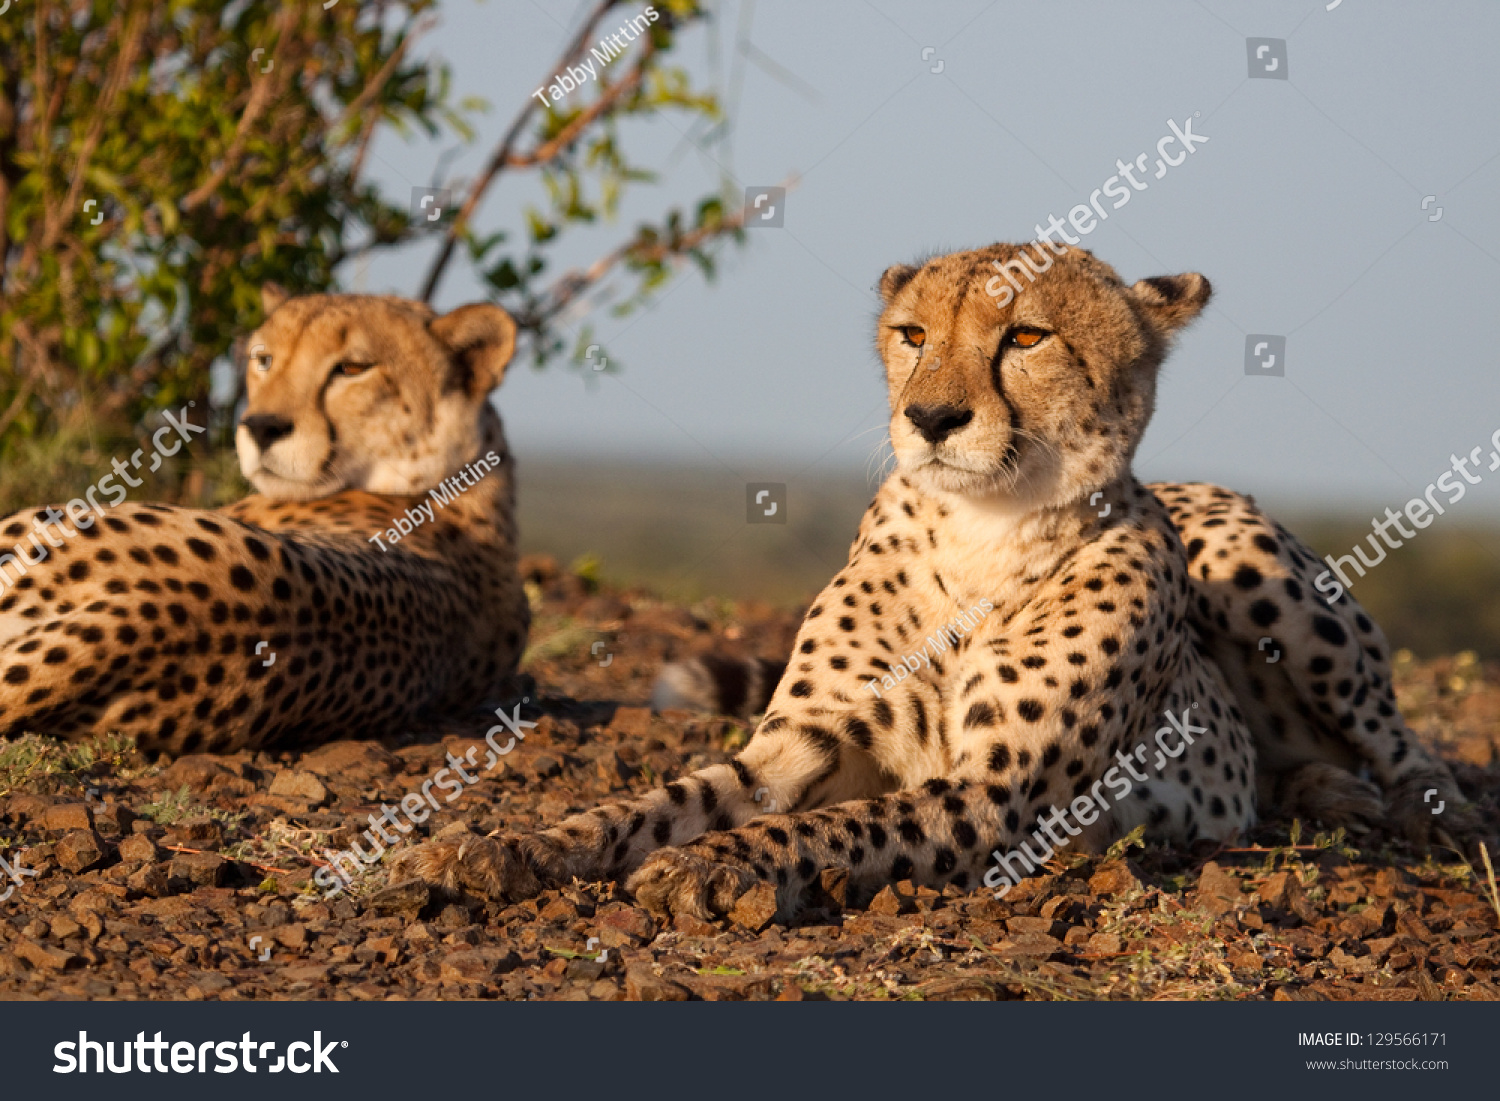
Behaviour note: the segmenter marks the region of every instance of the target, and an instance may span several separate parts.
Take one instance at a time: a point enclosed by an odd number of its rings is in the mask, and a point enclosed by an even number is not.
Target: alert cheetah
[[[1349,770],[1364,764],[1392,802],[1388,814],[1417,833],[1428,823],[1419,793],[1431,785],[1456,807],[1462,799],[1446,768],[1419,748],[1395,710],[1385,643],[1378,629],[1347,595],[1330,608],[1312,592],[1313,555],[1245,498],[1207,485],[1142,486],[1131,474],[1131,461],[1154,407],[1157,372],[1173,335],[1204,308],[1211,286],[1197,273],[1125,282],[1084,250],[1032,244],[1036,281],[1002,301],[994,271],[1017,261],[1023,249],[1001,244],[886,271],[876,340],[891,394],[890,434],[898,465],[865,514],[846,565],[806,612],[789,664],[751,741],[733,761],[701,770],[636,800],[609,804],[528,836],[435,841],[405,853],[393,873],[512,900],[573,878],[628,876],[627,887],[653,911],[722,915],[757,881],[773,881],[784,917],[825,868],[847,869],[853,893],[908,878],[934,886],[994,886],[995,858],[1034,838],[1066,808],[1084,828],[1067,830],[1076,849],[1097,851],[1141,823],[1159,841],[1228,840],[1254,822],[1260,802],[1273,800],[1309,816],[1345,823],[1384,815],[1380,790]],[[1271,665],[1259,642],[1269,635],[1282,653]],[[1149,766],[1139,749],[1165,746]]]
[[[22,554],[0,563],[19,574],[0,602],[0,737],[30,730],[74,739],[113,730],[135,736],[141,749],[173,754],[295,744],[393,730],[427,713],[499,701],[517,665],[530,622],[517,569],[512,459],[490,398],[514,350],[515,325],[498,306],[471,304],[439,317],[416,303],[383,296],[311,296],[288,299],[268,287],[265,323],[249,336],[248,406],[237,429],[242,472],[260,492],[218,512],[140,504],[68,512],[75,524],[43,543],[31,533],[47,512],[31,510],[0,520],[0,551],[19,539]]]

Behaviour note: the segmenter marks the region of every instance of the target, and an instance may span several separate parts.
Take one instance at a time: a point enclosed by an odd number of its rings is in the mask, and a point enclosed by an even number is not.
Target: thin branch
[[[655,46],[648,41],[638,61],[627,75],[612,85],[608,86],[596,101],[583,110],[554,137],[527,154],[512,154],[506,162],[506,167],[520,168],[537,166],[549,162],[576,139],[587,126],[616,105],[627,94],[639,86],[648,65],[655,52]]]
[[[135,12],[130,18],[114,71],[106,85],[75,164],[67,195],[61,209],[53,212],[41,243],[41,251],[46,251],[54,245],[65,221],[75,209],[83,188],[88,165],[94,151],[101,139],[114,102],[127,82],[149,18],[148,10]]]
[[[459,236],[467,226],[482,197],[502,170],[509,165],[515,147],[538,104],[533,97],[528,97],[527,102],[508,128],[454,219],[448,227],[438,253],[425,278],[420,301],[430,303],[442,274],[448,263]],[[607,11],[621,0],[601,0],[585,21],[544,83],[549,85],[577,57],[592,38],[596,27]]]
[[[11,424],[24,408],[25,403],[30,396],[34,385],[34,378],[27,377],[4,414],[0,416],[0,438],[3,438],[4,434]]]
[[[414,28],[409,24],[403,30],[403,37],[387,60],[356,97],[348,104],[330,129],[336,132],[351,118],[362,112],[388,82],[412,43],[436,25],[436,18],[429,18]]]
[[[631,261],[647,264],[681,260],[712,239],[741,230],[744,225],[747,210],[742,206],[738,211],[727,213],[716,223],[699,227],[673,240],[647,245],[638,240],[628,242],[599,258],[584,270],[566,273],[543,295],[544,305],[517,318],[518,326],[534,332],[538,331],[620,264]],[[789,178],[783,184],[789,191],[796,186],[796,178]]]
[[[216,168],[204,182],[181,200],[178,207],[185,213],[190,213],[210,197],[238,165],[249,139],[251,129],[270,104],[274,96],[278,92],[289,67],[283,67],[283,76],[252,81],[251,93],[237,125],[235,135]],[[282,12],[277,29],[277,43],[282,42],[287,36],[297,9],[289,4]]]

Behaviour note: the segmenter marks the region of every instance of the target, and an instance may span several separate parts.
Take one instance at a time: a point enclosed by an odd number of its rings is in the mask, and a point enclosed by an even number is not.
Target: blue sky
[[[624,372],[585,380],[573,369],[516,366],[497,398],[520,458],[675,459],[743,472],[748,480],[789,480],[804,471],[866,470],[878,458],[886,420],[885,392],[872,347],[876,279],[891,262],[1033,235],[1033,226],[1088,200],[1123,160],[1148,151],[1147,187],[1090,232],[1085,243],[1129,279],[1193,269],[1212,279],[1216,298],[1164,367],[1157,415],[1138,455],[1144,476],[1212,480],[1279,499],[1343,508],[1406,501],[1500,428],[1496,348],[1500,341],[1500,215],[1492,199],[1500,182],[1500,79],[1490,57],[1500,34],[1500,4],[1473,2],[1233,2],[1067,3],[754,0],[720,5],[715,25],[684,33],[677,52],[699,81],[726,92],[732,124],[727,143],[700,151],[675,115],[628,126],[622,134],[634,159],[662,170],[662,181],[630,192],[617,223],[580,233],[559,251],[560,265],[584,265],[644,219],[717,188],[721,179],[761,186],[798,176],[781,228],[751,231],[747,249],[725,251],[715,285],[686,270],[648,310],[620,321],[600,311],[587,319]],[[398,201],[431,178],[445,152],[451,175],[474,174],[522,102],[537,89],[582,14],[581,5],[537,0],[447,0],[425,47],[453,64],[458,90],[492,103],[472,147],[382,136],[370,172]],[[346,286],[414,295],[432,247],[424,242],[344,273]],[[535,176],[519,172],[490,190],[477,224],[516,231],[540,193]],[[1156,142],[1188,118],[1206,143],[1156,180]],[[1247,335],[1285,336],[1284,377],[1246,376]],[[455,262],[438,297],[443,308],[483,296],[476,281]],[[1461,506],[1477,519],[1500,515],[1500,470]],[[1281,40],[1261,61],[1289,78],[1250,78],[1248,37]]]

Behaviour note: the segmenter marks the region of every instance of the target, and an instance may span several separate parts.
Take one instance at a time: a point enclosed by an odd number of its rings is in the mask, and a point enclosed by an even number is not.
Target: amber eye
[[[1032,347],[1041,342],[1048,334],[1043,330],[1031,328],[1020,328],[1012,332],[1009,336],[1009,343],[1015,346],[1026,348]]]
[[[925,330],[916,326],[903,326],[897,328],[905,343],[919,348],[925,344]]]
[[[349,362],[341,362],[334,367],[333,373],[345,377],[355,377],[364,373],[370,369],[371,365]]]

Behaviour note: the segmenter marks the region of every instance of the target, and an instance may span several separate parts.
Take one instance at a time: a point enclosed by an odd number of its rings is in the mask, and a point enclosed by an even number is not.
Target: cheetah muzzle
[[[261,492],[218,512],[128,502],[103,510],[58,546],[22,540],[45,513],[28,511],[0,520],[0,550],[21,539],[29,561],[0,557],[0,737],[32,731],[76,739],[111,731],[133,735],[143,750],[174,754],[315,743],[332,737],[378,737],[430,714],[469,711],[505,698],[526,638],[530,612],[517,571],[512,458],[489,393],[499,385],[515,345],[515,324],[498,306],[472,304],[440,317],[413,301],[371,296],[286,297],[268,288],[265,323],[248,337],[247,404],[236,441],[244,474]]]
[[[526,864],[539,883],[622,877],[641,903],[663,914],[723,915],[753,883],[774,883],[781,917],[792,915],[826,868],[846,869],[852,898],[906,878],[937,888],[995,886],[996,856],[1040,840],[1042,816],[1098,797],[1124,752],[1150,741],[1166,715],[1191,715],[1201,732],[1172,762],[1104,803],[1070,841],[1074,851],[1098,852],[1139,824],[1159,843],[1228,842],[1254,823],[1261,805],[1356,829],[1383,818],[1421,839],[1431,824],[1412,797],[1419,785],[1437,787],[1451,808],[1448,829],[1461,834],[1475,825],[1447,768],[1423,751],[1396,710],[1385,638],[1347,593],[1330,606],[1313,590],[1316,556],[1245,497],[1207,484],[1139,484],[1130,466],[1154,408],[1158,370],[1174,335],[1206,306],[1211,286],[1197,273],[1126,282],[1086,250],[1036,244],[995,246],[886,270],[875,343],[886,368],[896,468],[865,513],[846,565],[808,609],[783,676],[713,660],[667,670],[656,703],[691,702],[732,671],[740,700],[757,678],[775,686],[752,740],[732,762],[700,770],[641,798],[607,804],[523,839],[493,844],[546,849],[546,862]],[[395,868],[445,884],[454,878],[419,848]],[[1034,272],[1017,295],[1000,299],[997,272],[1023,263]],[[512,874],[500,893],[510,900],[530,888]],[[1258,641],[1270,637],[1282,655],[1269,665]],[[762,815],[764,788],[784,814]]]

